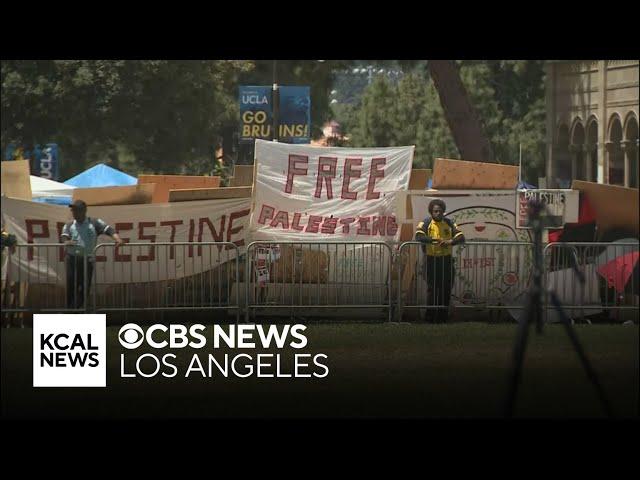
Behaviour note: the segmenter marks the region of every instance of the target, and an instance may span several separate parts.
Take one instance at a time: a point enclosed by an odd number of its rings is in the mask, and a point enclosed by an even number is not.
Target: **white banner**
[[[537,190],[518,190],[517,203],[516,210],[517,220],[516,224],[517,228],[530,228],[528,220],[528,203],[533,200],[544,203],[545,207],[541,212],[541,216],[544,220],[543,225],[547,228],[562,228],[565,223],[574,223],[578,221],[579,215],[579,190]]]
[[[598,314],[602,312],[602,301],[600,297],[600,288],[601,280],[597,273],[596,265],[590,264],[585,264],[581,269],[585,279],[584,285],[578,279],[576,274],[572,268],[546,273],[546,288],[555,292],[558,296],[559,300],[564,307],[565,313],[571,318],[579,318],[584,314],[585,316]],[[548,311],[547,321],[554,323],[561,321],[560,316],[552,306]],[[589,307],[591,308],[569,308],[573,306]]]
[[[153,243],[170,242],[233,242],[243,254],[248,243],[246,237],[250,208],[250,199],[224,199],[203,201],[117,206],[90,206],[87,213],[89,217],[102,219],[114,228],[125,242],[138,243],[149,243],[149,247],[141,246],[100,247],[96,253],[95,266],[96,271],[95,278],[100,283],[116,283],[147,282],[180,278],[206,271],[235,258],[235,249],[231,247],[201,247],[189,245],[154,246]],[[23,246],[28,243],[42,244],[49,243],[60,243],[60,235],[64,224],[72,220],[70,209],[66,207],[2,197],[2,218],[6,229],[17,237],[20,246],[11,258],[9,279],[16,281],[27,281],[33,283],[65,283],[64,248],[35,248]],[[98,243],[113,243],[112,239],[106,236],[99,236]]]
[[[394,198],[395,192],[407,189],[413,160],[414,146],[364,149],[313,147],[305,145],[292,145],[256,140],[255,156],[256,170],[254,188],[253,209],[250,222],[250,230],[253,240],[290,240],[294,241],[335,240],[373,241],[396,240],[399,236],[399,228],[396,220]]]
[[[443,200],[446,205],[445,215],[456,223],[464,234],[467,241],[513,241],[530,242],[532,237],[528,230],[520,230],[516,228],[515,191],[483,192],[462,192],[458,193],[444,192],[438,196],[429,196],[411,195],[411,200],[414,219],[416,224],[429,215],[428,208],[429,203],[436,198]]]
[[[531,276],[531,249],[523,246],[506,244],[481,246],[471,245],[454,247],[454,257],[456,262],[454,287],[452,293],[452,300],[465,304],[479,304],[487,301],[508,304],[517,303],[529,287]],[[414,218],[422,218],[429,216],[428,205],[433,199],[438,198],[446,203],[446,216],[455,222],[469,242],[532,242],[530,230],[516,229],[515,191],[503,191],[489,192],[483,191],[474,193],[464,192],[447,192],[437,197],[415,195],[411,196]]]

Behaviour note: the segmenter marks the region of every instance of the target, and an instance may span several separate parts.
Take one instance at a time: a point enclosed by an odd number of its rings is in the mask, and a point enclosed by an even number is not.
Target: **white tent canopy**
[[[73,195],[73,191],[76,187],[57,182],[41,177],[31,175],[30,179],[32,194],[32,198],[51,197],[60,197],[71,196]]]

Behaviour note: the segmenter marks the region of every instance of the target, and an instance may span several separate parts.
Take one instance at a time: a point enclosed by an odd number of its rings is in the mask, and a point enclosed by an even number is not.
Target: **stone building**
[[[547,151],[546,178],[548,188],[568,188],[572,179],[638,188],[639,183],[638,136],[639,89],[639,60],[602,60],[598,61],[551,61],[546,63]]]

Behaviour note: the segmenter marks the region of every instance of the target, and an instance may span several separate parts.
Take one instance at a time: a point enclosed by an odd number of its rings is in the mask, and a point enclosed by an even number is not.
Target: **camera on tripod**
[[[529,223],[533,231],[533,278],[524,315],[519,324],[513,354],[512,367],[509,379],[507,399],[505,407],[505,417],[512,417],[514,412],[516,396],[522,372],[529,327],[532,322],[536,324],[538,333],[542,334],[542,304],[546,292],[554,309],[558,314],[576,353],[603,406],[605,412],[608,417],[613,417],[612,408],[598,377],[589,360],[566,313],[563,308],[557,295],[554,291],[544,292],[542,280],[543,266],[543,256],[542,233],[544,226],[544,218],[542,214],[547,208],[544,202],[535,198],[529,200],[527,204]],[[576,263],[574,270],[579,271]],[[584,282],[584,277],[580,280]]]

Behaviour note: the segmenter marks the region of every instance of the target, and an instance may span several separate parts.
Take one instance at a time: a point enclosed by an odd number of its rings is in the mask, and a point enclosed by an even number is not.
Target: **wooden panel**
[[[142,185],[138,185],[111,187],[91,188],[76,188],[73,192],[73,200],[83,200],[88,205],[98,206],[99,205],[117,205],[140,204],[147,204],[152,203],[156,184],[146,184]]]
[[[400,241],[402,242],[409,241],[413,240],[413,238],[415,231],[415,225],[414,225],[410,223],[403,223],[401,226]]]
[[[639,204],[638,189],[574,180],[572,184],[572,189],[582,191],[587,197],[595,212],[599,239],[607,231],[616,228],[626,229],[638,236],[639,232]]]
[[[428,180],[431,176],[432,171],[429,169],[412,169],[411,171],[409,183],[409,190],[423,190],[427,188]],[[406,204],[406,218],[413,218],[412,206],[409,195],[407,195],[405,200]]]
[[[218,199],[241,198],[247,198],[251,197],[252,187],[222,187],[218,188],[184,189],[170,190],[169,195],[169,202],[193,201],[198,200]]]
[[[428,180],[431,177],[432,171],[431,169],[412,169],[411,171],[409,183],[409,190],[423,190],[427,188]]]
[[[304,249],[288,245],[283,245],[280,250],[281,251],[279,259],[274,261],[270,267],[270,282],[287,283],[326,283],[328,279],[329,260],[326,252],[309,250]]]
[[[28,200],[32,200],[32,195],[30,179],[30,173],[29,160],[13,160],[11,161],[2,161],[1,174],[1,195],[13,198]]]
[[[518,182],[518,167],[514,166],[480,162],[445,159],[437,158],[434,163],[432,188],[437,189],[515,189]]]
[[[253,186],[253,177],[254,165],[234,165],[234,176],[230,180],[229,184],[231,187],[248,186]]]
[[[415,283],[417,280],[415,267],[417,262],[418,256],[418,250],[415,246],[408,248],[408,254],[405,258],[404,269],[402,277],[402,282],[401,286],[403,294],[407,294],[408,292],[413,291]]]
[[[169,202],[169,191],[176,189],[214,188],[220,187],[220,177],[216,176],[198,176],[176,175],[138,175],[138,184],[157,184],[154,194],[153,203],[164,203]]]

